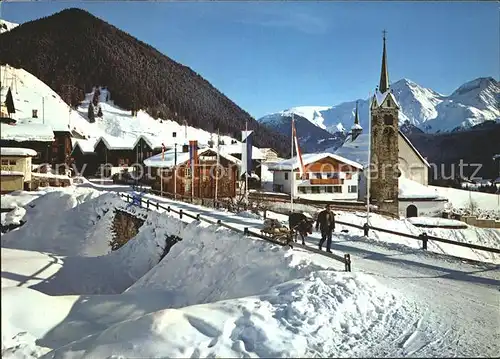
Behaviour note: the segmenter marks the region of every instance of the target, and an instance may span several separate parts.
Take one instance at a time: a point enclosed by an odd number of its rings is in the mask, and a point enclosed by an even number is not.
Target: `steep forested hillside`
[[[0,36],[0,63],[23,68],[39,78],[61,95],[65,100],[73,104],[83,100],[85,92],[90,92],[94,85],[103,85],[109,88],[117,105],[126,109],[145,109],[154,117],[168,118],[210,131],[217,129],[236,138],[240,138],[240,131],[244,129],[247,120],[249,129],[255,130],[255,145],[262,147],[273,147],[283,154],[288,153],[289,141],[287,135],[279,134],[260,124],[207,81],[188,67],[174,61],[152,47],[81,9],[67,9],[48,17],[25,23]]]

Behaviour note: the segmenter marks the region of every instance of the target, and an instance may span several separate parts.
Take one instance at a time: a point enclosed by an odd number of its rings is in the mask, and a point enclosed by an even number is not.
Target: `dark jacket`
[[[332,210],[328,211],[326,209],[321,211],[318,215],[316,223],[316,230],[319,227],[322,232],[331,231],[335,230],[335,215]],[[327,215],[329,214],[330,216]]]

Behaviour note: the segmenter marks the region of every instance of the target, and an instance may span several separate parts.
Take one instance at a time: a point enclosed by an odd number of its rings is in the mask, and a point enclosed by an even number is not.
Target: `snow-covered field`
[[[128,206],[114,191],[103,191],[87,185],[55,189],[29,198],[21,193],[1,199],[24,206],[25,225],[2,236],[2,358],[213,357],[251,357],[468,356],[477,355],[496,356],[500,355],[497,308],[500,279],[498,266],[475,264],[384,246],[375,241],[363,241],[351,233],[336,233],[332,249],[337,253],[352,253],[353,273],[342,272],[342,264],[324,256],[299,249],[288,249],[259,240],[248,238],[223,228],[193,221],[183,222],[166,214]],[[115,207],[143,216],[146,220],[136,237],[114,252],[109,247],[111,214]],[[205,210],[203,215],[221,218],[231,225],[252,227],[263,221],[251,216]],[[176,235],[182,238],[162,260],[166,235]],[[203,209],[192,205],[161,199],[186,210]]]

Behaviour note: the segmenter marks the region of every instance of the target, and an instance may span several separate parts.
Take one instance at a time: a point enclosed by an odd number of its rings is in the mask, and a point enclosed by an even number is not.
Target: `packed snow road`
[[[424,315],[411,322],[399,323],[395,320],[394,325],[405,328],[405,335],[392,338],[395,345],[376,349],[384,356],[415,356],[419,357],[442,356],[500,356],[500,266],[494,264],[475,262],[385,243],[365,238],[359,234],[339,233],[343,226],[337,226],[331,249],[337,254],[350,253],[353,271],[371,274],[388,287],[403,291],[424,308]],[[175,208],[198,213],[208,218],[219,219],[242,230],[245,226],[259,231],[262,226],[262,219],[250,218],[153,196],[146,196],[153,200],[165,203]],[[312,254],[315,263],[322,263],[332,266],[332,259],[317,254]],[[319,240],[319,233],[313,233],[307,240],[307,246],[316,247]],[[287,219],[277,214],[269,214],[281,220]],[[341,263],[335,262],[333,266],[338,268]]]

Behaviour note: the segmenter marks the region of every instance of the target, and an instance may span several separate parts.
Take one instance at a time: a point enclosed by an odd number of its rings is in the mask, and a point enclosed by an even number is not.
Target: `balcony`
[[[342,179],[335,178],[331,178],[329,179],[310,179],[311,186],[312,185],[340,185],[344,183],[344,180]]]

